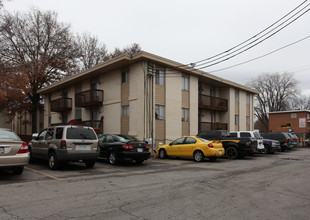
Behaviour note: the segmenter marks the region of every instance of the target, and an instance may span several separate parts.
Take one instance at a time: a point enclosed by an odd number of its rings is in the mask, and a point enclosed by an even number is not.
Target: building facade
[[[310,127],[310,111],[308,110],[295,110],[291,111],[271,112],[269,114],[269,131],[272,132],[286,132],[291,131],[295,133],[302,139],[306,137],[309,137]]]
[[[90,69],[65,79],[39,91],[44,97],[44,127],[52,125],[68,123],[79,123],[94,127],[98,133],[119,133],[133,135],[139,139],[151,141],[155,147],[185,135],[195,135],[200,131],[216,129],[239,130],[253,130],[254,113],[253,100],[257,91],[241,85],[189,67],[181,64],[146,52],[141,52],[132,56],[124,55],[96,66]]]

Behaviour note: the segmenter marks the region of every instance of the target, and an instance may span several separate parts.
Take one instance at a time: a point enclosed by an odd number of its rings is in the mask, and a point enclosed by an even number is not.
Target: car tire
[[[111,151],[108,157],[108,160],[111,165],[114,165],[118,164],[119,160],[116,153],[113,151]]]
[[[166,159],[167,157],[167,155],[166,150],[162,149],[159,151],[159,158],[162,159]]]
[[[309,147],[309,143],[307,142],[305,142],[305,146],[308,147]]]
[[[198,150],[199,151],[195,151],[193,157],[194,155],[194,160],[197,162],[202,162],[204,159],[204,155],[202,151]]]
[[[238,151],[235,147],[231,146],[227,148],[225,152],[227,158],[230,159],[234,159],[238,158],[239,154],[238,156]]]
[[[49,167],[51,170],[55,170],[59,168],[60,167],[60,163],[58,159],[57,158],[56,154],[53,152],[52,151],[49,155],[48,159],[48,163]]]
[[[96,160],[86,160],[88,161],[84,161],[87,168],[93,168],[96,162]]]
[[[136,164],[141,164],[145,161],[142,159],[139,159],[135,160]]]
[[[216,161],[217,159],[217,157],[209,157],[209,160],[212,161]]]
[[[21,167],[16,167],[12,170],[13,174],[17,175],[21,175],[23,173],[24,167],[23,166]]]

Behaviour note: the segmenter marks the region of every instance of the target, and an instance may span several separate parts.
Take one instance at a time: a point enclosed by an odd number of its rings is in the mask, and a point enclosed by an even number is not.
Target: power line
[[[288,13],[272,24],[266,28],[261,31],[250,38],[235,46],[225,51],[205,59],[192,63],[184,65],[181,65],[178,67],[185,66],[189,68],[192,67],[192,68],[199,63],[207,61],[215,58],[224,54],[227,55],[220,57],[222,58],[240,50],[249,45],[250,45],[268,34],[295,16],[303,10],[310,5],[310,4],[307,5],[300,10],[292,16],[291,17],[287,19],[275,28],[273,28],[273,29],[262,36],[258,37],[260,35],[287,17],[299,8],[309,0],[306,0],[300,4]],[[237,48],[255,38],[257,38],[257,39],[238,49],[235,48]],[[233,50],[235,49],[237,49],[235,51],[230,53],[228,52],[232,51]],[[307,11],[302,14],[302,15],[309,11],[309,8]],[[205,65],[203,64],[199,64],[198,66]],[[276,33],[283,29],[283,28],[276,32]],[[210,61],[206,63],[213,62],[211,61]],[[274,35],[273,33],[270,37]],[[265,39],[265,40],[269,38],[269,37]],[[289,24],[292,23],[291,21]],[[215,59],[218,60],[219,58]],[[299,15],[298,19],[300,17]],[[285,28],[287,26],[286,24]],[[294,21],[296,20],[295,18]],[[228,54],[225,53],[229,53]]]
[[[272,51],[268,53],[252,59],[248,60],[244,62],[239,63],[231,66],[216,70],[212,71],[208,71],[208,73],[212,73],[228,69],[241,65],[248,63],[255,60],[260,59],[264,57],[274,53],[278,51],[286,48],[293,45],[305,40],[309,38],[310,38],[310,34],[309,36],[307,36],[299,40],[284,46]]]

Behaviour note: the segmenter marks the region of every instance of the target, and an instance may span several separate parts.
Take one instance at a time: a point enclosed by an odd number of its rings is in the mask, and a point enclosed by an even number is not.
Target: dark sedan
[[[99,142],[100,148],[99,159],[108,159],[109,163],[113,165],[117,164],[124,160],[134,160],[138,164],[142,163],[146,160],[150,158],[150,154],[149,150],[150,146],[146,143],[141,141],[134,137],[135,136],[125,135],[105,134],[103,135],[98,135]]]

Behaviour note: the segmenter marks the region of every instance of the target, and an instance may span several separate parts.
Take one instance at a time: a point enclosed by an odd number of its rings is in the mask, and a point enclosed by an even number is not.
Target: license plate
[[[219,150],[219,154],[222,154],[222,150]]]
[[[0,154],[5,153],[5,151],[4,147],[0,147]]]
[[[137,152],[143,152],[143,148],[137,148]]]
[[[84,145],[78,145],[77,148],[79,150],[87,150],[88,148],[88,146]]]

